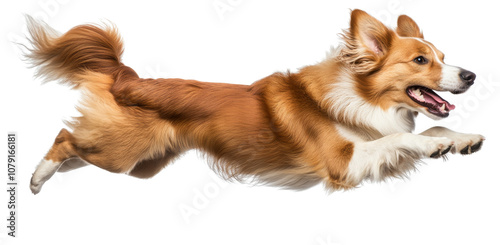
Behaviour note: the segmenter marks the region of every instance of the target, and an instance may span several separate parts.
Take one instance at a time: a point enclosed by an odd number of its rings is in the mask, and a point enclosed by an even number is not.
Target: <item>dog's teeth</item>
[[[445,111],[446,107],[445,108],[445,104],[442,104],[440,108],[441,111]]]
[[[415,88],[414,90],[413,88],[413,94],[415,95],[415,99],[416,98],[420,101],[425,101],[424,95],[422,93],[419,88]]]
[[[413,91],[413,93],[418,100],[421,101],[425,101],[425,99],[421,92],[419,88],[415,88]]]

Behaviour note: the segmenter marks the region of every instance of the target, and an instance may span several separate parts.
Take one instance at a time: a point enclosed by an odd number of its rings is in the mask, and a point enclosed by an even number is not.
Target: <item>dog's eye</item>
[[[421,65],[429,63],[428,62],[428,61],[425,57],[421,56],[419,56],[415,58],[414,61],[416,63]]]

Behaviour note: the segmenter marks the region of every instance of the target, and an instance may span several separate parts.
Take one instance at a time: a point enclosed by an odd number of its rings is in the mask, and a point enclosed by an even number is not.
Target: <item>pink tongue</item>
[[[451,110],[455,109],[455,106],[445,101],[437,95],[432,93],[427,93],[426,91],[422,91],[422,93],[426,101],[426,102],[430,102],[439,106],[444,103],[447,110]]]

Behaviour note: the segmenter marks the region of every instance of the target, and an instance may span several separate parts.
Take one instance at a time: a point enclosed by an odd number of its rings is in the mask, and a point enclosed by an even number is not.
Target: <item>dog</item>
[[[275,73],[250,85],[238,85],[178,79],[143,79],[120,61],[124,46],[115,26],[111,24],[78,26],[61,35],[42,22],[27,17],[30,45],[25,53],[31,65],[38,68],[35,75],[48,81],[56,80],[84,91],[84,97],[77,109],[82,115],[67,123],[72,132],[62,129],[32,176],[30,187],[34,194],[39,193],[44,183],[57,171],[64,172],[91,164],[114,173],[123,173],[140,178],[150,178],[188,150],[195,149],[205,153],[210,160],[211,167],[224,178],[258,184],[266,184],[288,189],[303,190],[323,182],[327,191],[353,189],[365,180],[380,181],[390,177],[403,177],[425,158],[439,158],[448,153],[470,154],[479,150],[485,139],[483,135],[458,133],[443,127],[433,127],[419,134],[413,134],[417,114],[421,113],[433,119],[446,118],[455,107],[434,91],[446,91],[456,94],[464,93],[474,83],[475,73],[443,62],[444,55],[431,43],[425,40],[416,22],[406,15],[399,16],[396,29],[390,29],[366,12],[357,9],[351,11],[350,26],[341,33],[342,41],[325,60],[317,64],[303,67],[295,73],[287,72]]]

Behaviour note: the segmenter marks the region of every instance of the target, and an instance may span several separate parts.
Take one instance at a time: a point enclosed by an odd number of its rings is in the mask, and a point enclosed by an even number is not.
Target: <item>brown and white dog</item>
[[[221,84],[179,79],[142,79],[130,68],[121,63],[122,42],[114,26],[81,25],[60,35],[45,24],[28,17],[31,46],[27,55],[33,65],[38,67],[37,75],[49,80],[58,80],[85,91],[79,110],[82,115],[68,124],[72,132],[62,128],[50,150],[38,166],[31,180],[31,191],[36,194],[47,180],[57,171],[66,171],[90,164],[115,173],[122,173],[141,178],[150,178],[183,153],[196,148],[211,157],[213,169],[224,177],[269,184],[294,189],[304,189],[322,182],[330,189],[348,189],[356,186],[366,179],[377,181],[390,177],[403,176],[423,158],[438,158],[449,152],[469,154],[479,150],[485,138],[481,135],[458,133],[442,127],[434,127],[420,134],[412,134],[415,116],[420,112],[434,119],[446,118],[454,107],[433,91],[448,91],[454,94],[463,93],[474,83],[475,74],[461,68],[445,64],[443,60],[444,55],[432,44],[425,40],[417,24],[408,16],[400,15],[396,30],[390,29],[364,11],[354,10],[351,15],[350,28],[344,31],[342,44],[323,62],[302,68],[296,73],[275,73],[250,85]]]

